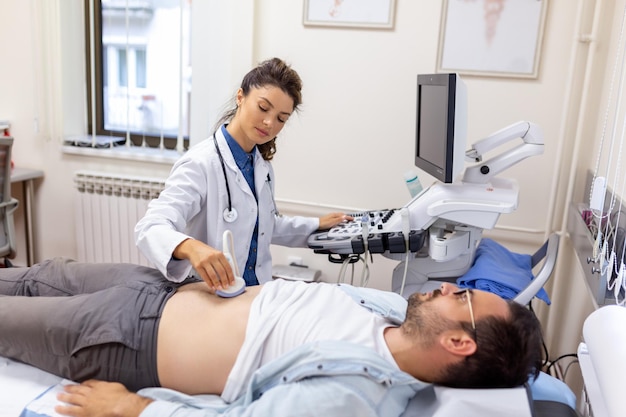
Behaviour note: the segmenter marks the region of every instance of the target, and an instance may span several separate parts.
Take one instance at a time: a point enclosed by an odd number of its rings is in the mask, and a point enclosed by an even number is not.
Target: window
[[[88,100],[90,119],[88,125],[91,134],[95,130],[99,146],[127,143],[137,146],[162,147],[175,150],[182,140],[184,148],[188,147],[189,129],[189,108],[191,96],[191,29],[190,18],[191,0],[86,0],[88,53]]]

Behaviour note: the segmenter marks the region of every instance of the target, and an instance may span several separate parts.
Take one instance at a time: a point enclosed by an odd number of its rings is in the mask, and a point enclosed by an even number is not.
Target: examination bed
[[[530,382],[529,386],[510,389],[456,389],[436,386],[423,390],[410,401],[402,417],[534,417],[574,417],[575,397],[566,385],[557,379],[542,373],[537,381]],[[58,416],[53,410],[56,401],[55,396],[63,384],[70,382],[30,366],[0,357],[0,417],[54,417]],[[210,401],[220,401],[218,396],[211,396]]]
[[[522,417],[563,417],[576,416],[575,408],[576,398],[566,384],[542,372],[536,381],[530,381],[526,386],[510,389],[457,389],[435,386],[420,392],[409,403],[402,417],[489,417],[493,416]],[[0,417],[26,417],[57,416],[53,411],[56,393],[62,384],[70,382],[30,366],[0,357]],[[531,258],[533,267],[538,270],[534,279],[516,294],[515,300],[526,305],[541,289],[552,273],[558,249],[559,237],[554,233]],[[429,290],[441,284],[433,281],[429,281],[420,288],[413,288],[411,282],[407,283],[408,293]],[[215,395],[210,401],[221,401]]]

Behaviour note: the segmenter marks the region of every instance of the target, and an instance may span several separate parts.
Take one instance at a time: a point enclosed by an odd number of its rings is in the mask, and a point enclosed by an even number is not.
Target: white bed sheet
[[[478,389],[456,389],[441,387],[432,387],[422,391],[412,399],[402,417],[457,417],[461,415],[465,417],[532,417],[529,396],[526,388],[522,387],[511,389],[492,390]],[[0,417],[57,417],[53,410],[56,401],[56,394],[63,385],[71,382],[38,369],[0,356]],[[567,397],[559,398],[566,385],[546,375],[548,385],[559,383],[557,393],[549,393],[551,398],[570,404],[573,400]]]
[[[0,358],[0,417],[16,417],[25,416],[24,409],[38,397],[52,387],[63,382],[63,379],[33,367],[1,357]],[[47,414],[52,416],[57,413]]]

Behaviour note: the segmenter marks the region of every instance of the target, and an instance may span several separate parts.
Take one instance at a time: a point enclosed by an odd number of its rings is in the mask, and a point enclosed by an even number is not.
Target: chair
[[[0,257],[4,257],[4,267],[12,266],[8,259],[12,259],[16,257],[15,234],[14,221],[13,214],[19,204],[18,200],[11,196],[11,153],[13,142],[13,137],[0,137]]]

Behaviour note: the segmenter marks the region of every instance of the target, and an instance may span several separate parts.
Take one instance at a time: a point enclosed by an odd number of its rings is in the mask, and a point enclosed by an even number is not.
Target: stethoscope
[[[217,142],[215,134],[212,136],[221,165],[224,177],[226,188],[228,200],[228,207],[224,210],[223,214],[223,218],[225,222],[231,223],[235,221],[238,217],[238,213],[236,209],[232,206],[232,202],[230,189],[228,180],[226,172],[225,163]],[[271,180],[269,173],[267,174],[267,180],[271,195],[274,206],[274,214],[277,216],[281,216],[277,209],[272,189],[270,184]]]

